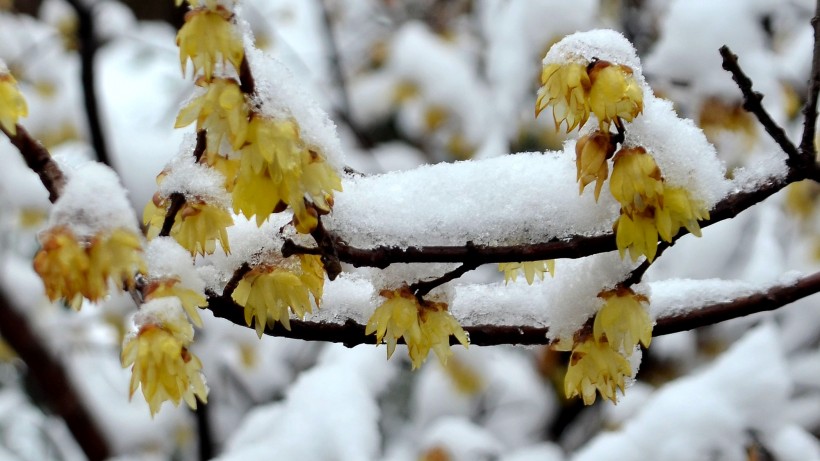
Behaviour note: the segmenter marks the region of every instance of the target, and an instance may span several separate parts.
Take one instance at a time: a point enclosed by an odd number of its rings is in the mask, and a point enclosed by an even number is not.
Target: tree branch
[[[466,263],[453,270],[435,279],[427,281],[421,281],[414,283],[409,286],[409,289],[420,299],[434,289],[446,283],[459,278],[463,275],[479,267],[479,265],[472,263]]]
[[[12,135],[0,126],[0,130],[9,138],[12,144],[16,147],[23,157],[28,167],[38,175],[42,183],[49,193],[49,200],[53,203],[58,199],[65,185],[66,180],[64,175],[57,164],[52,158],[47,149],[39,142],[30,136],[23,126],[16,124],[16,134]]]
[[[795,284],[776,286],[764,291],[725,302],[716,303],[699,307],[680,314],[674,314],[658,318],[652,336],[660,336],[718,323],[760,312],[774,310],[798,300],[820,292],[820,272],[799,279]],[[279,323],[265,328],[264,334],[269,335],[311,341],[321,341],[342,343],[346,346],[351,347],[361,344],[376,344],[375,335],[364,335],[365,326],[349,319],[344,324],[317,322],[307,320],[290,319],[291,330],[287,330]],[[470,345],[487,346],[507,344],[528,345],[545,345],[550,343],[547,337],[549,327],[484,325],[463,326],[470,337]],[[229,296],[210,296],[208,308],[214,315],[246,328],[243,308],[235,303]],[[451,337],[451,344],[458,344],[457,339]]]
[[[811,21],[812,26],[814,30],[814,43],[812,63],[808,94],[806,105],[803,109],[804,121],[804,126],[803,133],[800,145],[800,152],[805,156],[809,156],[814,162],[816,154],[816,150],[814,144],[817,116],[818,93],[820,93],[820,1],[816,4],[815,14]]]
[[[106,460],[111,454],[106,439],[91,415],[87,413],[82,399],[78,394],[65,369],[42,344],[30,326],[28,320],[13,307],[10,300],[4,291],[0,290],[0,334],[15,351],[27,366],[27,370],[40,390],[47,405],[53,412],[62,418],[80,447],[90,460]]]
[[[66,0],[76,12],[79,25],[78,29],[79,49],[81,60],[81,77],[85,107],[92,145],[99,161],[113,168],[112,160],[108,151],[100,118],[99,107],[96,89],[96,77],[94,69],[94,60],[98,48],[98,44],[94,29],[94,20],[92,8],[83,0]]]

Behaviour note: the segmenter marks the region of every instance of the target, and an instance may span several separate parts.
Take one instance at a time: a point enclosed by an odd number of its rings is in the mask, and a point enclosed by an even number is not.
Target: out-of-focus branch
[[[14,350],[27,367],[27,371],[41,390],[49,409],[62,418],[82,450],[90,460],[100,460],[107,459],[111,453],[105,437],[90,414],[86,412],[84,403],[76,391],[64,368],[43,345],[31,328],[27,319],[14,308],[5,292],[0,289],[0,335]]]
[[[817,116],[817,111],[818,95],[820,92],[820,0],[816,5],[815,14],[811,22],[814,32],[814,43],[812,63],[808,95],[806,104],[803,109],[804,121],[804,126],[803,133],[800,145],[800,152],[815,161],[816,151],[814,144]]]
[[[820,272],[799,279],[795,284],[776,286],[764,291],[732,300],[698,307],[679,314],[674,314],[658,318],[653,332],[653,336],[660,336],[718,323],[760,312],[774,310],[798,300],[820,292]],[[349,319],[345,324],[314,322],[290,319],[291,330],[287,330],[279,323],[265,328],[264,333],[268,335],[313,341],[322,341],[342,343],[349,347],[361,344],[375,344],[375,335],[364,335],[365,326]],[[547,338],[549,327],[484,325],[464,326],[465,331],[469,333],[471,345],[486,346],[505,344],[536,345],[550,344]],[[246,328],[243,308],[233,302],[230,296],[221,296],[211,295],[209,299],[208,309],[216,316]],[[451,337],[451,344],[457,344],[457,339]]]
[[[41,181],[49,193],[49,200],[53,203],[59,198],[66,181],[65,177],[56,162],[52,159],[50,154],[46,148],[39,142],[32,137],[21,125],[16,124],[16,134],[12,135],[0,126],[0,130],[9,138],[12,144],[16,147],[23,157],[28,167],[38,175]]]
[[[96,77],[94,69],[95,56],[99,45],[95,33],[95,27],[92,7],[84,0],[66,0],[76,12],[78,20],[78,29],[79,49],[81,60],[81,77],[84,99],[84,103],[87,116],[92,145],[99,161],[109,166],[113,166],[107,147],[100,117],[99,106],[96,89]]]

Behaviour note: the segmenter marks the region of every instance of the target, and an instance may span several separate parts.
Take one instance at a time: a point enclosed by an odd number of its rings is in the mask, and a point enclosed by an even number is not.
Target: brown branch
[[[820,93],[820,0],[816,5],[815,14],[811,21],[812,26],[814,30],[814,43],[812,63],[808,94],[806,105],[803,109],[804,121],[804,126],[803,133],[800,145],[800,152],[815,161],[816,151],[814,143],[817,117],[817,113],[818,93]]]
[[[12,305],[6,293],[0,290],[0,335],[14,350],[27,367],[27,371],[40,389],[48,407],[63,419],[79,446],[90,460],[106,460],[111,454],[107,441],[91,415],[87,413],[82,398],[78,394],[65,369],[43,345],[30,326],[27,318],[19,313]]]
[[[409,289],[420,299],[434,289],[446,283],[459,278],[463,275],[479,267],[478,265],[470,263],[466,263],[453,270],[433,280],[416,282],[410,285]]]
[[[176,216],[184,205],[186,201],[184,194],[178,192],[174,192],[169,196],[170,202],[163,224],[158,236],[162,237],[169,236],[174,225]]]
[[[801,154],[788,137],[783,129],[774,121],[763,107],[761,102],[764,96],[760,93],[753,90],[751,79],[744,73],[739,64],[737,55],[733,54],[729,47],[725,45],[719,49],[720,53],[723,58],[723,68],[731,73],[734,80],[743,94],[743,105],[744,109],[754,114],[763,127],[772,138],[783,150],[788,156],[788,164],[793,167],[801,164]]]
[[[742,297],[729,301],[702,306],[684,313],[671,315],[659,318],[653,332],[653,336],[660,336],[718,323],[764,311],[774,310],[798,300],[820,292],[820,273],[816,273],[800,279],[794,284],[773,287],[765,291]],[[364,335],[365,327],[350,319],[343,324],[318,322],[290,319],[291,330],[287,330],[279,323],[272,326],[268,325],[263,332],[267,335],[312,341],[337,342],[352,347],[361,344],[376,344],[375,335]],[[471,345],[486,346],[507,344],[530,345],[547,345],[549,327],[487,325],[464,326],[465,331],[470,335]],[[244,318],[244,309],[238,305],[228,296],[210,296],[208,308],[215,316],[247,328]],[[458,340],[451,336],[451,344],[456,345]]]
[[[246,52],[240,65],[239,73],[240,81],[240,89],[244,94],[249,95],[253,95],[255,91],[255,80],[251,71],[249,61],[247,57],[247,53]]]
[[[5,134],[22,155],[28,167],[33,171],[37,173],[42,183],[49,193],[49,200],[53,203],[58,199],[65,185],[66,180],[64,175],[57,164],[52,158],[47,149],[38,141],[33,138],[21,125],[16,124],[16,134],[13,135],[0,126],[0,130]]]

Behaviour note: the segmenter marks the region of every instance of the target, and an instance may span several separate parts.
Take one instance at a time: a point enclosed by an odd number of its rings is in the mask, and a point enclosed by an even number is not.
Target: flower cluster
[[[223,68],[228,62],[238,70],[244,57],[244,50],[241,37],[230,22],[234,14],[215,2],[196,2],[195,8],[186,14],[185,21],[177,36],[177,44],[180,50],[180,58],[183,74],[188,60],[192,62],[195,73],[202,72],[206,80],[210,81],[218,63],[222,63]]]
[[[217,240],[226,252],[230,251],[229,243],[226,229],[233,224],[233,219],[227,210],[216,204],[212,204],[200,198],[196,200],[187,198],[181,208],[177,211],[170,234],[179,244],[193,255],[200,254],[212,254],[215,250]],[[172,201],[170,197],[163,197],[158,192],[146,206],[143,213],[143,221],[148,227],[147,238],[153,238],[159,235]]]
[[[452,355],[449,338],[453,334],[463,346],[467,347],[469,343],[468,336],[448,310],[446,303],[419,300],[408,287],[406,286],[396,290],[381,290],[380,295],[387,300],[375,310],[366,326],[365,335],[376,333],[376,339],[379,344],[386,338],[388,359],[392,356],[399,338],[403,339],[408,348],[408,352],[414,369],[420,367],[432,349],[442,363],[446,364],[448,358]]]
[[[555,260],[544,260],[542,261],[516,262],[514,263],[499,263],[498,270],[504,273],[505,283],[509,283],[511,281],[515,282],[519,274],[523,272],[527,283],[531,285],[534,281],[536,276],[541,280],[545,279],[543,274],[548,273],[554,276],[555,270]]]
[[[44,282],[46,293],[50,300],[65,299],[74,309],[80,309],[83,298],[93,301],[99,301],[107,295],[110,281],[119,289],[133,286],[135,273],[146,271],[145,264],[141,256],[141,242],[139,237],[130,230],[120,229],[100,232],[88,240],[79,238],[68,228],[60,226],[45,231],[40,237],[43,246],[34,259],[34,268]]]
[[[172,297],[165,297],[145,303],[135,319],[139,329],[125,339],[121,359],[123,368],[131,367],[132,375],[130,383],[130,393],[132,397],[139,386],[153,416],[158,412],[163,402],[171,400],[176,406],[183,400],[193,409],[197,407],[196,399],[206,404],[208,391],[204,378],[201,373],[202,363],[189,349],[194,337],[193,329],[185,317],[178,298]]]
[[[17,82],[11,74],[4,71],[4,65],[0,61],[0,127],[12,135],[15,136],[17,131],[16,126],[19,118],[28,116],[28,110],[27,105],[17,86]]]
[[[312,313],[311,294],[318,307],[322,296],[324,281],[324,269],[318,256],[310,255],[299,255],[279,261],[275,264],[261,264],[255,267],[242,278],[232,294],[233,301],[244,307],[246,325],[251,326],[252,322],[260,338],[266,326],[275,322],[279,322],[290,331],[290,312],[302,319],[307,313]],[[298,258],[298,265],[292,262]]]
[[[586,338],[573,346],[569,365],[564,384],[567,397],[581,396],[587,406],[596,400],[596,390],[605,399],[616,401],[616,389],[624,390],[626,377],[632,376],[632,369],[627,359],[633,352],[639,342],[648,348],[652,335],[652,323],[648,311],[648,297],[635,293],[631,288],[618,287],[613,290],[602,291],[598,296],[604,300],[604,304],[595,317],[592,336]]]

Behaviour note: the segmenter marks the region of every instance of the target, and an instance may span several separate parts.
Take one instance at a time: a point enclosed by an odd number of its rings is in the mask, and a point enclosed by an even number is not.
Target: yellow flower
[[[230,158],[212,151],[206,151],[202,160],[203,162],[222,174],[225,178],[224,188],[228,192],[232,192],[234,185],[240,166],[240,162],[238,158]]]
[[[287,205],[293,209],[295,229],[302,233],[309,233],[318,222],[315,208],[323,212],[328,212],[332,205],[332,191],[341,189],[341,181],[336,173],[317,152],[306,147],[300,136],[298,126],[293,120],[278,120],[256,117],[249,122],[248,143],[242,151],[238,176],[232,192],[234,211],[249,218],[255,215],[259,226],[272,213],[284,210]],[[308,207],[305,201],[309,199],[314,206]]]
[[[135,336],[127,338],[123,348],[121,359],[123,368],[131,367],[132,375],[130,383],[130,393],[132,397],[139,386],[151,411],[152,416],[158,412],[163,402],[170,400],[177,406],[182,399],[193,409],[197,407],[196,398],[206,404],[208,391],[201,372],[202,364],[198,357],[187,349],[187,342],[162,326],[153,324],[142,326]]]
[[[538,97],[536,103],[536,117],[548,106],[553,106],[553,114],[555,122],[555,129],[558,130],[561,124],[566,120],[567,132],[571,131],[577,126],[584,126],[589,116],[590,110],[588,95],[591,85],[586,65],[579,63],[568,63],[566,64],[548,64],[543,67],[541,77],[541,87],[538,92]]]
[[[659,234],[666,242],[671,242],[673,237],[678,233],[680,227],[685,227],[694,235],[700,237],[701,233],[698,221],[710,219],[709,210],[699,201],[693,200],[685,189],[673,187],[665,187],[663,195],[663,204],[655,212],[655,219]]]
[[[313,311],[309,296],[312,295],[318,307],[323,291],[324,271],[318,256],[310,255],[300,255],[300,265],[290,265],[290,267],[278,267],[271,265],[258,266],[244,276],[232,294],[233,301],[244,307],[245,321],[249,327],[253,321],[258,337],[262,336],[266,325],[281,322],[286,329],[290,330],[290,311],[300,319]]]
[[[555,260],[544,260],[542,261],[521,262],[509,263],[499,263],[498,270],[504,272],[505,284],[511,281],[515,282],[520,271],[523,272],[528,284],[532,284],[536,276],[542,281],[544,278],[544,273],[547,272],[554,276],[555,268]]]
[[[67,227],[56,227],[46,232],[41,239],[44,245],[34,258],[34,268],[44,282],[47,296],[53,301],[63,298],[75,309],[80,309],[83,296],[91,301],[98,301],[108,294],[108,284],[110,280],[121,290],[124,285],[129,287],[133,286],[135,273],[146,271],[146,266],[141,256],[141,242],[136,234],[128,230],[118,229],[108,232],[102,232],[94,236],[89,243],[81,242]]]
[[[230,252],[229,242],[226,229],[233,225],[233,218],[227,210],[216,205],[209,204],[202,200],[196,201],[188,198],[176,215],[170,234],[179,244],[194,255],[199,254],[204,255],[214,253],[217,239],[226,253]],[[171,204],[171,200],[155,194],[153,200],[146,205],[143,215],[143,222],[149,227],[146,235],[149,239],[157,236],[160,232],[166,216],[168,208]]]
[[[570,398],[580,395],[583,399],[585,405],[591,405],[596,400],[596,391],[600,392],[603,398],[616,402],[616,390],[620,389],[622,393],[625,388],[625,378],[631,375],[631,368],[625,357],[612,349],[605,341],[599,342],[591,338],[575,345],[572,351],[564,385],[565,395]]]
[[[591,182],[596,181],[594,193],[595,200],[598,200],[602,186],[608,175],[608,165],[607,160],[614,152],[615,145],[611,141],[611,137],[609,131],[596,131],[580,138],[576,144],[576,157],[577,177],[576,179],[579,183],[579,194],[582,194],[585,187]]]
[[[181,109],[175,123],[175,128],[185,127],[196,121],[197,130],[207,129],[207,143],[210,149],[216,151],[220,148],[223,138],[227,138],[233,150],[239,150],[245,142],[248,130],[249,108],[244,95],[235,79],[215,78],[209,82],[199,78],[196,85],[205,87],[206,91],[193,100],[186,106]]]
[[[196,74],[202,71],[205,79],[210,81],[217,63],[221,61],[223,66],[229,61],[238,72],[244,56],[242,39],[231,22],[232,13],[220,6],[215,9],[200,8],[189,11],[185,17],[185,23],[180,29],[177,36],[177,44],[180,49],[180,62],[184,75],[186,63],[190,58]]]
[[[427,301],[422,302],[405,286],[397,290],[382,290],[379,294],[387,300],[375,310],[366,326],[365,335],[376,333],[377,343],[381,343],[386,336],[388,359],[392,356],[399,338],[403,338],[408,350],[413,369],[418,368],[426,359],[431,349],[435,352],[442,364],[446,364],[447,360],[452,354],[449,338],[453,334],[465,348],[470,343],[467,335],[452,315],[448,312],[446,304]]]
[[[657,253],[658,239],[658,231],[656,227],[654,218],[641,213],[630,214],[622,212],[615,224],[616,242],[621,258],[623,258],[626,250],[628,249],[633,263],[643,254],[651,263]]]
[[[605,300],[605,304],[596,315],[593,326],[593,335],[596,341],[608,343],[614,350],[622,352],[628,356],[632,354],[635,347],[640,341],[647,348],[651,342],[653,325],[646,306],[649,300],[644,296],[637,294],[629,288],[619,288],[614,290],[601,292],[598,296]]]
[[[664,192],[663,180],[660,169],[655,162],[654,158],[641,147],[625,148],[618,151],[613,160],[613,169],[610,180],[610,189],[613,196],[621,205],[635,211],[644,211],[647,207],[658,205]]]
[[[381,344],[386,336],[387,348],[387,359],[391,357],[395,349],[398,339],[403,337],[406,344],[417,344],[421,342],[422,335],[419,320],[419,310],[418,299],[405,287],[396,291],[382,290],[379,294],[387,300],[376,309],[366,324],[365,335],[376,334],[376,342]]]
[[[196,326],[202,327],[202,321],[197,309],[207,305],[207,299],[203,294],[191,289],[181,286],[178,278],[167,277],[150,281],[143,291],[145,301],[147,302],[158,298],[167,297],[175,297],[179,299],[182,307]]]
[[[611,122],[620,127],[622,124],[621,119],[631,122],[643,109],[643,95],[630,67],[623,65],[617,65],[600,59],[591,65],[589,71],[589,79],[591,83],[589,94],[589,102],[590,110],[595,114],[599,121],[600,130],[607,131]]]
[[[16,125],[20,117],[25,117],[29,114],[26,102],[19,90],[16,81],[13,76],[8,73],[0,73],[0,126],[13,136],[17,134]]]

